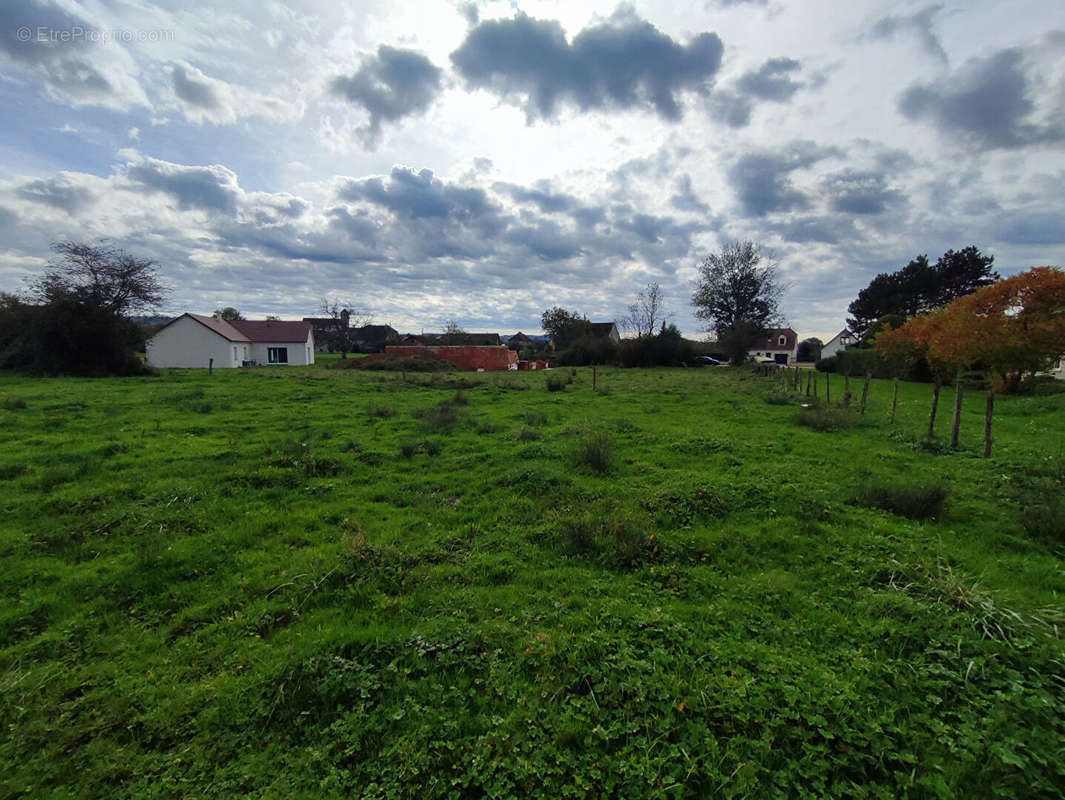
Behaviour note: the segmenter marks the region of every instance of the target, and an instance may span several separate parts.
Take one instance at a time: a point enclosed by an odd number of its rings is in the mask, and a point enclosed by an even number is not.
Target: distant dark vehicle
[[[722,363],[717,359],[710,356],[700,356],[695,359],[695,363],[702,366],[718,366]]]

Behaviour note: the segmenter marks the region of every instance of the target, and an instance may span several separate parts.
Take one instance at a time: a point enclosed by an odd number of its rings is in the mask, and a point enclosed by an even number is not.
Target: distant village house
[[[756,343],[753,349],[749,350],[748,356],[758,359],[771,359],[777,363],[784,364],[794,363],[796,359],[798,340],[798,334],[790,328],[771,329],[763,339]]]
[[[185,313],[161,328],[146,344],[146,362],[154,367],[201,368],[230,368],[254,365],[309,365],[314,363],[315,344],[312,327],[304,321],[281,321],[223,320],[209,316]]]

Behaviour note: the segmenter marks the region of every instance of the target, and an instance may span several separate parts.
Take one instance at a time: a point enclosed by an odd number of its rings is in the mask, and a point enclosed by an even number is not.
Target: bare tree
[[[104,244],[91,245],[68,241],[53,243],[52,248],[57,255],[49,264],[48,270],[30,286],[31,295],[42,304],[66,303],[117,316],[124,316],[133,311],[158,307],[164,300],[166,289],[156,274],[157,264],[151,259],[134,257],[123,250]]]
[[[637,338],[654,335],[657,329],[663,325],[672,315],[666,313],[664,309],[665,300],[663,291],[657,282],[650,282],[645,289],[638,292],[633,303],[628,306],[626,315],[621,318],[621,327],[629,334]]]
[[[462,345],[470,343],[470,335],[453,319],[448,319],[444,325],[444,332],[442,340],[445,345]]]
[[[328,320],[328,330],[326,334],[326,342],[334,352],[340,351],[342,358],[346,358],[348,353],[357,350],[356,338],[356,330],[369,323],[372,318],[368,313],[351,310],[353,304],[335,299],[323,298],[320,303],[320,313]]]

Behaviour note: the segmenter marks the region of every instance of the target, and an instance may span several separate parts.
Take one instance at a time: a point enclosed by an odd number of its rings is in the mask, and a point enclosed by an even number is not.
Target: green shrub
[[[173,394],[163,400],[166,403],[182,410],[194,413],[210,414],[213,410],[213,404],[205,399],[205,390],[201,387],[197,387],[186,391]]]
[[[837,371],[837,365],[836,358],[833,356],[818,359],[815,363],[815,369],[820,372],[833,373]]]
[[[561,536],[564,551],[571,555],[586,556],[599,552],[599,543],[597,539],[597,532],[595,522],[589,518],[582,518],[578,520],[565,520],[561,526]]]
[[[587,514],[575,520],[564,520],[561,525],[561,541],[563,549],[568,555],[583,556],[597,556],[609,567],[624,570],[630,570],[657,560],[660,554],[659,546],[654,533],[649,533],[650,525],[644,517],[614,511],[603,514]]]
[[[603,474],[611,472],[614,467],[613,442],[612,437],[606,431],[596,430],[587,433],[582,437],[575,454],[574,459],[578,467],[583,467],[594,473]]]
[[[545,413],[537,411],[525,411],[521,416],[521,418],[527,426],[536,426],[545,424],[547,421],[547,416]]]
[[[460,415],[453,405],[447,402],[443,402],[434,406],[414,411],[413,415],[422,422],[423,426],[430,432],[443,432],[452,430],[460,421]]]
[[[854,499],[854,504],[887,511],[893,514],[917,521],[934,520],[942,515],[949,493],[947,487],[938,482],[928,484],[906,483],[901,484],[889,483],[869,483],[860,489]]]
[[[23,464],[10,464],[0,465],[0,481],[12,480],[27,472],[28,468]]]
[[[1014,492],[1020,512],[1020,521],[1025,531],[1031,536],[1059,543],[1065,542],[1065,456],[1059,456],[1048,460],[1042,468],[1031,470],[1017,477]]]
[[[800,409],[796,417],[797,424],[824,432],[833,432],[856,427],[861,423],[861,416],[855,411],[848,408],[814,406]]]

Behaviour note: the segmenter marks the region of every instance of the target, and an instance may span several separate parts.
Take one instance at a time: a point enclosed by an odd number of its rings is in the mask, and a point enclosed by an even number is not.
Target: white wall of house
[[[240,366],[251,346],[249,342],[232,342],[191,317],[182,317],[157,333],[146,345],[146,360],[149,365],[155,367],[208,368],[211,358],[215,368],[228,368]]]
[[[856,343],[855,337],[847,331],[842,331],[830,340],[822,347],[821,354],[821,358],[827,358],[835,355],[839,352]]]
[[[272,365],[314,365],[314,344],[313,335],[303,342],[253,342],[250,346],[251,359],[259,366]],[[284,350],[283,354],[279,351]]]
[[[761,360],[767,358],[776,360],[776,355],[781,355],[786,356],[788,364],[796,362],[796,354],[797,348],[786,349],[788,348],[772,349],[764,348],[759,350],[751,350],[747,353],[749,357]]]

